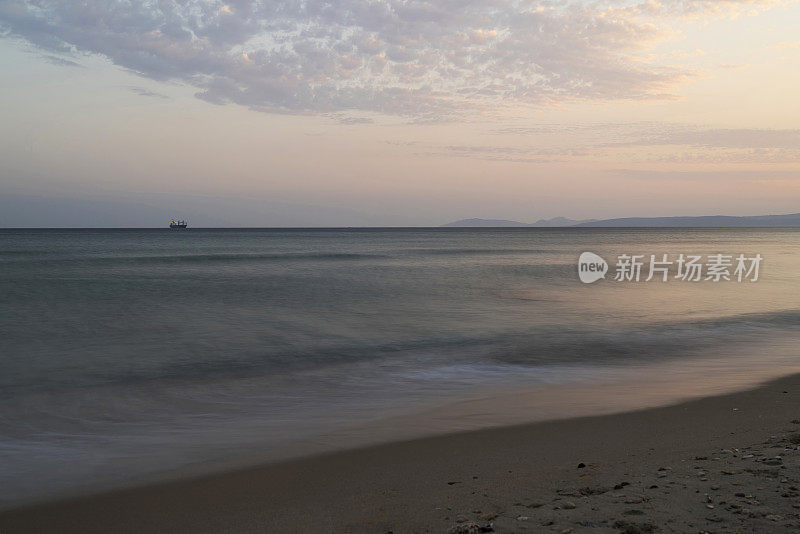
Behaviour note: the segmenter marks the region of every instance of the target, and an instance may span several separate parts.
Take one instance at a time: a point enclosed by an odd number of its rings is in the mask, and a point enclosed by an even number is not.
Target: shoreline
[[[755,517],[726,511],[722,518],[713,516],[714,504],[698,500],[706,494],[733,490],[732,481],[744,488],[754,477],[757,488],[770,486],[772,477],[779,488],[797,487],[798,465],[782,461],[774,477],[775,467],[755,469],[756,475],[737,467],[712,473],[706,464],[743,461],[740,454],[718,452],[762,446],[765,440],[775,439],[777,448],[789,446],[800,426],[790,423],[800,417],[800,373],[748,390],[691,400],[673,405],[614,414],[565,419],[469,431],[388,443],[307,457],[227,472],[21,507],[0,512],[0,529],[3,533],[55,531],[66,532],[242,532],[271,530],[281,532],[443,532],[475,524],[501,531],[564,529],[619,532],[613,524],[658,525],[658,517],[698,526],[705,521],[716,530],[726,521],[762,522],[772,532],[797,528],[800,509],[800,493],[788,489],[779,500],[787,508]],[[628,481],[621,489],[582,495],[578,488],[612,488]],[[616,499],[626,509],[615,513],[616,501],[588,507],[590,500]],[[696,509],[686,506],[685,499],[698,501]]]
[[[679,404],[690,400],[752,389],[773,380],[800,372],[800,365],[792,364],[791,351],[781,350],[774,342],[767,358],[755,366],[750,355],[758,351],[758,347],[738,348],[736,353],[676,359],[634,367],[626,366],[609,366],[564,368],[559,373],[574,373],[573,380],[506,385],[502,388],[482,388],[474,395],[464,398],[452,398],[441,403],[392,414],[385,414],[374,420],[336,426],[327,431],[280,444],[256,443],[243,446],[235,441],[229,444],[224,456],[181,463],[160,470],[116,475],[91,482],[76,483],[69,487],[50,487],[40,482],[40,487],[50,490],[31,497],[18,496],[13,500],[7,498],[14,493],[6,489],[6,500],[0,499],[0,514],[4,511],[95,495],[241,471],[318,456],[451,434],[595,416],[617,414]],[[106,465],[103,472],[107,473],[114,465]]]

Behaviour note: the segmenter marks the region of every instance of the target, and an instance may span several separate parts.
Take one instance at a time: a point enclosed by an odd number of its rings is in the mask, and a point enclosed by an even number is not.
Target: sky
[[[794,0],[711,0],[615,1],[437,0],[105,1],[3,0],[0,13],[0,226],[163,226],[172,217],[187,218],[194,226],[374,226],[435,225],[470,217],[531,221],[559,216],[576,219],[645,216],[800,213],[800,3]]]

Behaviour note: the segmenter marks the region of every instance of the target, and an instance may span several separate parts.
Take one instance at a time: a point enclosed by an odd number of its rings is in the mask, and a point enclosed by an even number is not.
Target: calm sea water
[[[99,487],[112,487],[207,466],[291,455],[301,443],[321,451],[332,443],[324,437],[349,428],[352,445],[370,441],[370,424],[383,420],[414,421],[414,414],[470,399],[507,392],[609,383],[633,370],[664,369],[664,364],[692,372],[659,373],[670,395],[681,397],[687,375],[702,376],[710,390],[734,376],[738,383],[797,370],[796,331],[800,321],[800,231],[793,229],[521,229],[275,230],[0,230],[0,506]],[[613,262],[619,254],[762,254],[759,282],[600,282],[586,286],[577,279],[577,256],[588,249]],[[470,425],[452,413],[453,429],[509,422],[501,402]],[[562,399],[559,415],[542,408],[521,415],[531,419],[581,412]],[[402,422],[389,435],[405,436]]]

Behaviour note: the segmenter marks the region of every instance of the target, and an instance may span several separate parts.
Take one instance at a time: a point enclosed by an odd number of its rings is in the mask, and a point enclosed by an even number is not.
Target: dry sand
[[[192,532],[507,532],[764,532],[800,532],[800,376],[791,376],[748,391],[635,412],[491,429],[389,444],[263,466],[235,472],[108,493],[17,509],[0,514],[0,533],[49,532],[103,533]]]

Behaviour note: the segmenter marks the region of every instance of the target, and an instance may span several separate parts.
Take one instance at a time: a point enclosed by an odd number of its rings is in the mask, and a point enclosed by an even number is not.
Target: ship
[[[188,224],[187,221],[183,220],[177,220],[173,219],[168,226],[172,229],[186,229]]]

